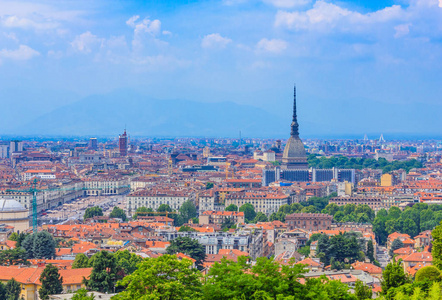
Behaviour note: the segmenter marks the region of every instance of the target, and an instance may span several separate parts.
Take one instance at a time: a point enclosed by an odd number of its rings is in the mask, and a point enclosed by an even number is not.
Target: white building
[[[271,162],[276,161],[276,157],[275,152],[271,150],[268,150],[263,152],[261,151],[255,151],[254,154],[254,159],[257,160],[263,160],[261,161]]]

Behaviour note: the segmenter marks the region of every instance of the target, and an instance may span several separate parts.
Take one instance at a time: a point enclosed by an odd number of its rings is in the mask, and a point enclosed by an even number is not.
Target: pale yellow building
[[[385,187],[389,187],[394,185],[394,179],[392,174],[383,174],[381,177],[381,186]]]
[[[0,199],[0,224],[8,225],[14,227],[14,232],[19,233],[29,229],[29,210],[22,205],[18,202],[12,199]]]

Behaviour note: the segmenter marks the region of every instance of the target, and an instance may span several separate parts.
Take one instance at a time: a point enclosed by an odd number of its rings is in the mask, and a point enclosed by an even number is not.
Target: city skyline
[[[298,86],[299,121],[303,129],[300,138],[355,138],[365,134],[378,137],[382,132],[387,137],[402,138],[439,137],[437,112],[442,108],[439,96],[442,88],[438,82],[441,69],[442,4],[439,0],[357,1],[277,0],[221,1],[146,1],[107,2],[102,1],[52,2],[0,2],[0,64],[1,72],[0,96],[4,105],[0,115],[1,135],[73,135],[108,136],[117,134],[126,124],[134,136],[182,136],[235,137],[240,130],[244,136],[282,138],[286,136],[285,125],[290,119],[291,87],[295,81]],[[189,130],[175,133],[176,125],[158,132],[154,126],[141,128],[143,117],[152,119],[165,109],[152,110],[152,116],[133,116],[136,111],[149,111],[153,105],[174,106],[180,101],[191,108],[164,113],[168,123],[177,113],[192,114],[195,106],[203,107],[193,118],[216,110],[220,116],[217,122],[232,123],[232,127],[221,129],[221,125],[193,122],[188,126],[207,130]],[[116,126],[107,133],[95,121]],[[64,125],[72,131],[61,131],[68,116],[78,123]],[[105,116],[100,116],[101,103],[109,103]],[[266,122],[274,124],[265,133]],[[238,115],[231,116],[231,110],[238,111]],[[80,128],[78,124],[87,124],[87,128]],[[249,124],[259,114],[255,124]]]

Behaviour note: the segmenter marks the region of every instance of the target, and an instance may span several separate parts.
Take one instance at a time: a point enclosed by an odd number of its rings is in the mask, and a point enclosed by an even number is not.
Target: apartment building
[[[256,212],[261,212],[267,215],[271,215],[273,212],[277,212],[280,206],[290,203],[290,196],[284,194],[268,192],[244,192],[240,193],[233,193],[226,195],[225,202],[226,207],[233,204],[239,207],[247,203],[253,204]]]
[[[194,194],[189,190],[175,190],[165,189],[163,190],[140,190],[133,192],[127,196],[126,209],[129,214],[134,214],[138,207],[143,207],[152,208],[155,212],[159,207],[160,205],[165,204],[169,205],[173,210],[178,210],[184,202],[190,199],[194,199]]]

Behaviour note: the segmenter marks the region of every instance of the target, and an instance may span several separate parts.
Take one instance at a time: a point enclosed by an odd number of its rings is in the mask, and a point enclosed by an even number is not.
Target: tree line
[[[367,168],[372,169],[382,169],[383,173],[388,173],[395,170],[404,169],[408,173],[411,169],[416,168],[421,168],[423,167],[422,163],[414,159],[402,161],[394,161],[390,162],[383,158],[379,158],[378,160],[369,158],[349,158],[345,156],[333,156],[328,158],[324,156],[319,157],[313,153],[308,156],[308,161],[309,167],[320,169],[342,168],[345,169],[363,169]]]
[[[383,245],[387,242],[388,235],[394,232],[409,234],[412,239],[422,231],[431,230],[442,221],[442,205],[435,204],[417,203],[407,207],[402,211],[397,207],[392,206],[389,210],[381,209],[376,213],[367,205],[362,205],[348,204],[340,206],[334,203],[329,203],[329,199],[336,195],[332,194],[327,197],[312,197],[307,201],[281,206],[278,211],[270,216],[270,221],[278,220],[284,222],[286,215],[294,213],[322,213],[332,215],[335,222],[352,222],[366,224],[372,224],[376,239],[379,244]]]

